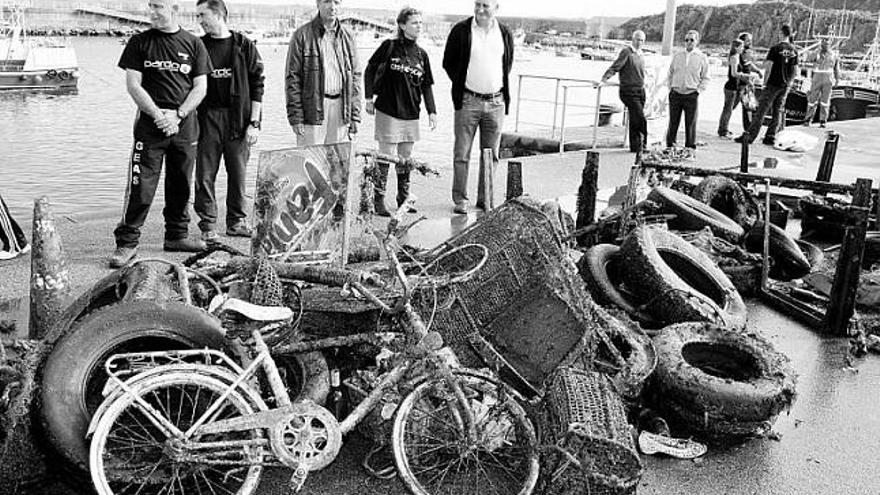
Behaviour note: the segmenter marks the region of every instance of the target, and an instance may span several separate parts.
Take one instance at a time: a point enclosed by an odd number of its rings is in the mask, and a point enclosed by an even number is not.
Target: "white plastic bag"
[[[775,136],[775,141],[774,148],[782,151],[801,152],[805,152],[816,147],[819,140],[818,138],[802,131],[791,129],[784,129]]]

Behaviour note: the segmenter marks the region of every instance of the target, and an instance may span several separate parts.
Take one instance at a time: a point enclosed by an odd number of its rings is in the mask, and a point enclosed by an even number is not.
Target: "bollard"
[[[492,149],[487,148],[482,150],[481,159],[481,174],[482,172],[481,180],[484,202],[483,207],[484,211],[488,211],[494,208],[494,187],[493,183],[494,171],[494,154]]]
[[[518,161],[509,161],[508,164],[506,200],[509,200],[520,196],[523,194],[522,171],[522,163]]]
[[[740,169],[740,173],[748,173],[749,155],[749,144],[750,136],[748,131],[744,131],[742,135]]]
[[[31,263],[30,316],[29,339],[42,339],[63,311],[71,293],[68,267],[60,237],[56,230],[48,199],[44,196],[36,200],[34,206]]]
[[[839,142],[840,135],[830,130],[827,134],[827,138],[824,146],[817,173],[816,180],[818,182],[829,182],[832,174]]]
[[[582,180],[578,192],[576,208],[577,208],[576,229],[580,229],[593,223],[595,218],[596,199],[598,187],[598,179],[599,153],[594,151],[588,151],[585,158],[585,164],[582,174]],[[586,245],[587,240],[587,236],[580,236],[577,240],[578,245],[582,246]]]

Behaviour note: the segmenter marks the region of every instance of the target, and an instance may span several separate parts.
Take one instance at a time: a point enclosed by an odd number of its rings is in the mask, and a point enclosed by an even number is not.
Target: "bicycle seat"
[[[229,312],[236,313],[252,321],[265,322],[279,322],[291,319],[294,313],[290,308],[283,306],[263,306],[250,303],[240,299],[230,297],[225,300],[217,309],[218,314],[222,312]]]

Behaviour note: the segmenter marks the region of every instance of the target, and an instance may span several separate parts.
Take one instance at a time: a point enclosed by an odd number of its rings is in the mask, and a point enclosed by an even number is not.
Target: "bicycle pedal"
[[[309,472],[308,470],[302,467],[297,467],[294,471],[289,482],[289,486],[290,490],[294,493],[300,492],[305,483],[308,476]]]

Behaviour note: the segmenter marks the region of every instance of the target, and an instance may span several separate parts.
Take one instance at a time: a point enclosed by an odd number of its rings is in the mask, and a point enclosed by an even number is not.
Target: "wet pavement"
[[[880,356],[872,355],[855,361],[851,368],[846,359],[848,340],[825,337],[760,304],[749,303],[749,327],[766,335],[791,361],[799,375],[798,398],[789,414],[780,417],[773,429],[780,439],[757,439],[731,448],[712,448],[703,459],[689,461],[643,456],[646,467],[639,494],[880,494],[880,471],[873,467],[880,456]],[[105,262],[113,247],[111,232],[116,222],[116,213],[88,218],[55,218],[68,256],[75,295],[109,272]],[[339,459],[326,470],[311,475],[302,493],[331,494],[408,493],[398,480],[383,481],[371,479],[359,465],[367,444],[358,437],[349,438]],[[415,178],[412,185],[420,212],[429,218],[411,232],[411,242],[426,247],[436,244],[474,220],[479,213],[473,210],[466,215],[452,215],[449,194],[451,175],[438,178]],[[576,193],[585,153],[523,158],[524,190],[537,198],[552,198]],[[875,175],[878,153],[866,121],[834,124],[844,134],[838,153],[838,165],[832,180],[850,183],[855,177]],[[821,152],[821,145],[807,154],[782,153],[758,144],[753,150],[753,160],[762,161],[765,155],[783,159],[774,173],[813,179]],[[696,165],[703,167],[729,167],[738,164],[738,144],[702,135],[707,144],[698,150]],[[0,264],[0,299],[18,297],[27,293],[30,263],[26,258]],[[600,189],[625,183],[633,155],[619,150],[600,150]],[[186,255],[162,252],[160,208],[154,208],[144,233],[140,256],[159,256],[181,261]],[[258,494],[286,494],[287,471],[269,471]],[[496,199],[503,200],[506,168],[504,161],[496,176]],[[224,239],[240,249],[247,249],[246,239]],[[476,166],[472,166],[471,189],[476,187]],[[814,136],[823,134],[819,129],[805,129]],[[46,487],[30,493],[50,493]]]

